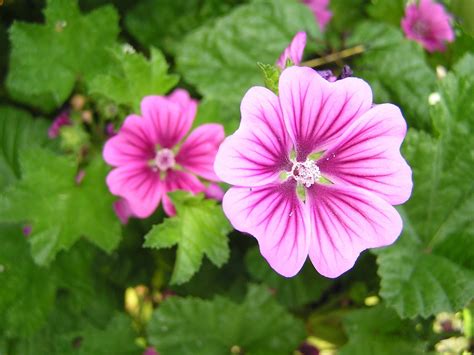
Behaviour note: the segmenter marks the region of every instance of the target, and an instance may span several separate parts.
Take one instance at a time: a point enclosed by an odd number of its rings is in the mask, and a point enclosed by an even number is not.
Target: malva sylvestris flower
[[[408,5],[405,10],[405,16],[401,21],[401,25],[406,37],[419,43],[429,52],[442,51],[446,50],[445,43],[454,41],[455,36],[451,24],[451,16],[447,13],[442,5],[432,0],[420,0],[419,3],[413,3]]]
[[[253,87],[245,95],[241,104],[241,121],[239,129],[222,143],[216,156],[215,171],[222,180],[234,186],[229,189],[223,199],[224,212],[237,230],[251,234],[258,240],[260,251],[274,270],[287,277],[293,276],[300,270],[308,256],[318,272],[327,277],[337,277],[352,267],[360,253],[365,249],[389,245],[395,241],[402,229],[401,217],[392,205],[402,204],[410,197],[412,186],[411,170],[400,153],[400,146],[406,134],[406,123],[398,107],[390,104],[373,105],[371,89],[367,83],[358,78],[348,78],[330,83],[310,68],[294,66],[283,70],[279,82],[279,97],[264,87]]]
[[[118,200],[114,207],[123,223],[131,215],[141,218],[145,218],[151,215],[163,200],[164,211],[171,216],[175,214],[175,209],[166,193],[175,190],[185,190],[194,193],[204,192],[206,187],[197,176],[210,181],[220,181],[212,168],[217,150],[225,135],[221,124],[205,124],[194,129],[184,141],[179,145],[190,129],[196,115],[197,103],[185,90],[178,89],[168,96],[146,96],[141,102],[141,116],[133,114],[127,117],[117,134],[109,139],[104,146],[103,157],[108,164],[116,167],[107,176],[107,184],[111,193],[121,197],[124,201]]]
[[[324,31],[327,25],[330,21],[332,17],[332,12],[328,9],[330,0],[303,0],[301,1],[310,8],[314,15],[316,21],[321,31]]]

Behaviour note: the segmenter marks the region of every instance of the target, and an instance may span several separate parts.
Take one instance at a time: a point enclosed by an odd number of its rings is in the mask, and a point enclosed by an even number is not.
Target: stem
[[[351,48],[345,49],[339,52],[336,52],[320,58],[317,58],[301,63],[301,66],[316,67],[326,64],[330,63],[335,62],[344,58],[363,53],[367,49],[362,45],[358,45]]]

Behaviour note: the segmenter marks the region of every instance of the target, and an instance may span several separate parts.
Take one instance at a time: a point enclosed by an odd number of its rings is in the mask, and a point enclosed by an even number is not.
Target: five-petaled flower
[[[220,181],[212,169],[218,147],[224,138],[224,131],[221,124],[205,124],[193,130],[180,146],[179,145],[191,127],[196,114],[197,104],[185,90],[178,89],[168,96],[146,96],[141,103],[142,116],[134,115],[128,116],[117,134],[106,142],[103,153],[105,161],[116,168],[111,171],[107,177],[107,183],[112,194],[122,197],[125,201],[118,200],[115,207],[121,220],[125,221],[131,215],[143,218],[150,216],[156,209],[162,199],[165,212],[169,215],[175,215],[174,207],[166,193],[175,190],[186,190],[193,193],[204,192],[207,188],[196,175],[210,181]]]
[[[421,44],[424,48],[430,52],[445,50],[445,42],[453,42],[455,37],[451,24],[451,16],[447,13],[442,5],[437,3],[432,0],[420,0],[419,4],[415,3],[409,4],[406,8],[405,16],[401,21],[401,25],[407,37]]]
[[[308,255],[316,269],[326,277],[336,277],[351,268],[362,251],[368,248],[385,246],[394,242],[402,231],[402,220],[393,206],[404,202],[410,197],[412,186],[411,170],[400,153],[400,146],[406,134],[406,123],[397,107],[390,104],[373,105],[371,88],[362,79],[348,78],[331,83],[325,80],[311,68],[294,66],[282,71],[279,83],[279,97],[264,87],[253,87],[245,95],[241,104],[241,123],[239,129],[223,142],[216,157],[215,171],[222,180],[233,185],[224,196],[223,209],[234,227],[257,238],[261,253],[278,273],[290,278],[300,270]]]

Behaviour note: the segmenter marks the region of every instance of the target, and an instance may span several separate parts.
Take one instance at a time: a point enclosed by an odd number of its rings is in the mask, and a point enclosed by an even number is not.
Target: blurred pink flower
[[[147,347],[143,353],[143,355],[159,355],[159,352],[156,351],[154,347],[148,347],[148,349]]]
[[[113,203],[113,207],[114,211],[122,224],[124,224],[124,225],[128,223],[129,218],[134,216],[132,211],[127,201],[126,200],[121,198]]]
[[[223,199],[224,212],[236,229],[253,235],[258,241],[261,253],[278,273],[290,277],[299,272],[308,255],[317,270],[324,276],[337,277],[352,267],[360,253],[365,249],[388,245],[394,242],[402,230],[402,221],[399,214],[392,206],[405,202],[410,196],[412,187],[411,170],[398,150],[406,134],[406,123],[397,107],[390,104],[373,105],[371,88],[362,80],[353,77],[330,83],[310,68],[293,66],[282,71],[279,83],[279,97],[264,87],[253,87],[245,95],[241,104],[241,123],[239,129],[220,146],[215,163],[216,174],[224,181],[235,186],[229,189]]]
[[[303,54],[306,44],[307,37],[305,32],[298,32],[294,37],[289,45],[283,52],[280,56],[276,64],[280,69],[285,69],[287,61],[289,60],[295,65],[300,64],[302,60]]]
[[[69,113],[66,111],[62,111],[54,120],[50,126],[48,130],[48,136],[51,140],[52,139],[56,138],[59,134],[60,130],[61,127],[67,125],[71,125],[72,123],[69,117]]]
[[[222,188],[217,184],[216,183],[212,183],[210,184],[209,184],[204,192],[206,198],[213,199],[217,201],[222,201],[223,195],[224,197],[224,192]]]
[[[406,8],[405,16],[401,21],[401,25],[407,38],[411,39],[421,44],[424,48],[430,52],[445,50],[445,43],[454,41],[455,36],[451,24],[451,16],[447,13],[442,5],[432,0],[420,0],[418,4],[416,3],[409,4]]]
[[[140,218],[145,218],[151,215],[163,200],[164,211],[169,215],[175,215],[175,210],[166,192],[177,190],[185,190],[194,193],[203,192],[206,188],[196,175],[211,181],[220,181],[213,170],[213,164],[218,147],[224,138],[224,130],[220,124],[205,124],[193,130],[185,140],[179,145],[191,127],[196,114],[197,104],[185,90],[178,89],[168,96],[146,96],[141,103],[142,116],[134,115],[128,116],[117,134],[106,142],[103,152],[105,161],[116,168],[111,171],[107,177],[107,184],[112,194],[119,196],[126,200],[132,214]]]
[[[312,11],[319,26],[322,32],[324,31],[326,26],[329,22],[332,17],[332,12],[328,8],[330,0],[302,0]]]

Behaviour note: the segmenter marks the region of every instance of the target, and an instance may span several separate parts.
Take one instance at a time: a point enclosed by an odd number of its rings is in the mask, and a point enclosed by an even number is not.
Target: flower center
[[[304,163],[293,161],[293,165],[291,171],[288,175],[292,177],[299,183],[303,185],[308,188],[312,186],[321,176],[320,170],[315,161],[307,159]]]
[[[165,171],[174,166],[175,164],[175,159],[174,154],[171,149],[163,148],[165,149],[158,150],[155,157],[154,162],[155,166],[161,171]]]
[[[423,37],[426,35],[428,29],[426,25],[423,21],[416,21],[413,26],[413,30],[418,36]]]

